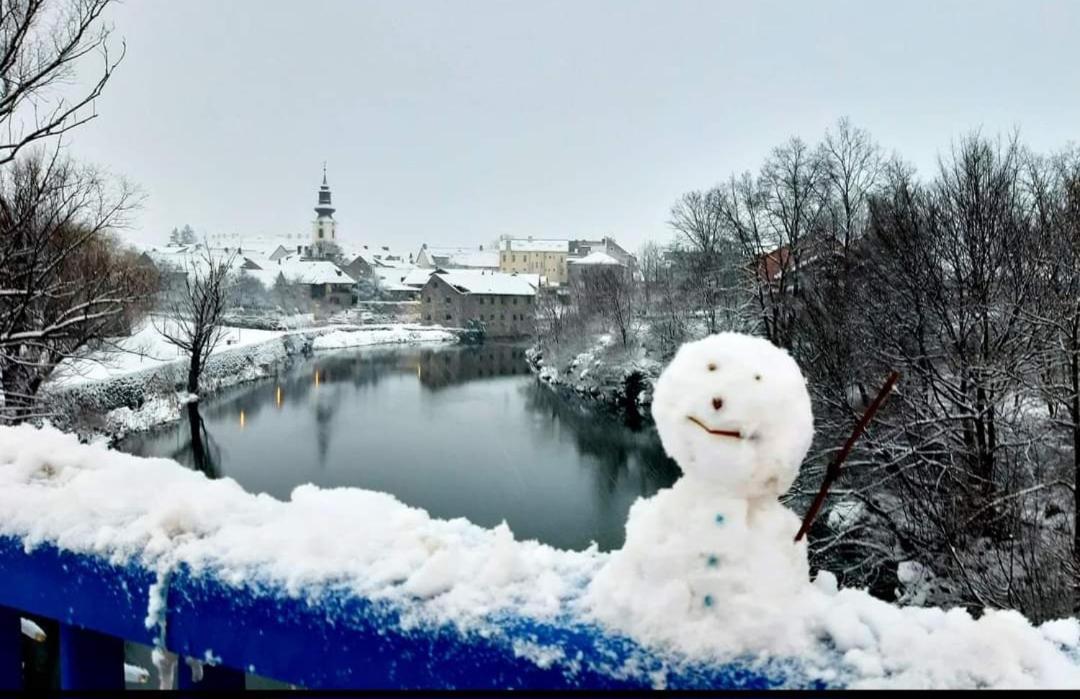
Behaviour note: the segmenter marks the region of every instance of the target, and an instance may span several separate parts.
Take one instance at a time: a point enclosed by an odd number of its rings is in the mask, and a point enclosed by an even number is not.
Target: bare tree
[[[641,288],[643,305],[649,310],[652,306],[652,293],[658,284],[663,263],[663,252],[658,244],[653,241],[646,241],[641,247],[638,253],[638,265],[641,275]]]
[[[157,282],[153,270],[139,263],[136,254],[121,247],[113,236],[114,229],[123,225],[137,198],[125,183],[112,184],[92,168],[80,167],[55,153],[49,158],[39,150],[0,169],[0,384],[3,390],[3,418],[18,421],[32,415],[38,390],[61,361],[82,356],[97,347],[104,338],[126,333],[135,316],[143,311]]]
[[[547,288],[541,288],[536,297],[536,323],[535,328],[538,341],[542,344],[557,347],[561,344],[570,316],[575,312],[570,304],[559,294],[557,289]]]
[[[235,252],[227,256],[215,256],[205,244],[199,257],[189,260],[183,289],[166,303],[167,311],[164,318],[155,319],[155,327],[165,339],[188,355],[187,390],[189,394],[198,394],[200,377],[210,355],[214,350],[223,335],[223,318],[227,309],[233,282],[232,268],[236,256]]]
[[[1073,148],[1050,158],[1030,158],[1028,164],[1028,180],[1033,199],[1040,244],[1040,291],[1037,304],[1026,310],[1026,317],[1042,332],[1038,342],[1041,370],[1033,383],[1047,401],[1048,416],[1054,427],[1065,430],[1071,455],[1073,506],[1072,554],[1068,568],[1073,582],[1073,613],[1080,612],[1080,477],[1080,149]]]
[[[631,270],[620,264],[595,265],[583,272],[577,284],[578,305],[588,314],[593,311],[600,315],[618,335],[623,348],[629,348],[636,338],[635,293]]]
[[[811,531],[811,563],[890,600],[899,587],[900,564],[921,564],[931,582],[919,592],[905,589],[903,600],[1018,609],[1036,619],[1054,618],[1080,608],[1080,543],[1077,496],[1080,480],[1080,191],[1080,157],[1074,151],[1047,159],[1032,159],[1016,137],[998,143],[977,134],[959,141],[926,182],[898,158],[885,163],[869,135],[843,120],[813,149],[796,139],[773,151],[758,176],[732,177],[719,192],[689,194],[678,203],[672,223],[686,244],[687,262],[699,250],[735,241],[747,282],[743,299],[756,307],[760,331],[791,350],[805,370],[815,405],[817,436],[811,458],[788,497],[796,508],[817,490],[823,466],[850,429],[873,390],[893,368],[903,375],[899,390],[850,456],[842,484],[831,493],[826,514]],[[650,317],[650,334],[666,353],[685,331],[677,308],[681,284],[665,284],[661,275]],[[675,264],[671,270],[691,284],[702,281],[690,264]]]
[[[341,265],[346,263],[343,250],[337,242],[332,240],[324,240],[318,242],[315,252],[321,259],[328,260],[336,264]]]
[[[102,15],[113,0],[5,0],[0,6],[0,165],[13,161],[23,148],[37,141],[59,136],[96,117],[93,105],[123,57],[124,50],[110,56],[109,41],[112,29],[103,23]],[[74,78],[75,67],[91,54],[98,54],[102,62],[100,77],[86,90],[71,100],[55,89]]]
[[[672,207],[669,224],[683,240],[687,254],[681,259],[689,269],[696,283],[686,289],[695,301],[695,309],[703,315],[709,334],[720,331],[718,308],[725,285],[724,277],[730,266],[731,258],[724,260],[724,253],[731,250],[725,237],[726,229],[721,202],[721,194],[716,188],[705,192],[695,191],[686,194]]]

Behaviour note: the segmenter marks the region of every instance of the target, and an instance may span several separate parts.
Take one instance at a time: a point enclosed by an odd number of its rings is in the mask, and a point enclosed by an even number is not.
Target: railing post
[[[220,666],[202,665],[202,679],[197,682],[193,681],[191,669],[186,663],[180,663],[177,668],[178,676],[177,687],[182,690],[245,690],[245,673],[228,667]]]
[[[0,690],[19,690],[23,688],[20,614],[16,611],[9,608],[0,606]]]
[[[124,668],[124,641],[119,638],[62,623],[60,633],[61,689],[120,690],[125,689]]]

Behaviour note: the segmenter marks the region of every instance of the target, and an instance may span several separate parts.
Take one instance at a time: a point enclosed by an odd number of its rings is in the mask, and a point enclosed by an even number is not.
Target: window
[[[451,321],[452,319],[452,315],[448,313],[445,318],[446,318],[447,321]]]
[[[425,303],[431,303],[431,298],[432,297],[429,296],[425,297]]]
[[[504,305],[505,305],[505,297],[502,297],[501,300],[501,304]]]
[[[490,316],[490,320],[495,320],[495,314],[491,314]]]
[[[450,303],[450,297],[445,297],[444,300],[445,303]]]
[[[511,257],[511,261],[514,262],[516,262],[516,255],[512,255]]]
[[[516,297],[512,299],[513,306],[517,304],[517,299]]]
[[[431,314],[427,314],[425,317],[427,321],[430,321],[432,317]]]
[[[526,297],[525,301],[527,305],[531,305],[532,299],[532,297]]]
[[[484,301],[483,297],[478,297],[478,303],[479,305],[483,305]]]

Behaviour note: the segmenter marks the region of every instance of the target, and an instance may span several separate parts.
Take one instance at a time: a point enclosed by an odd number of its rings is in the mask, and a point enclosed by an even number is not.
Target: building
[[[589,254],[584,257],[569,260],[567,264],[568,272],[568,285],[574,286],[584,283],[590,275],[601,274],[614,270],[621,274],[630,275],[630,268],[618,259],[604,252],[597,251]]]
[[[521,273],[538,274],[545,277],[548,285],[556,286],[567,284],[567,261],[570,254],[570,240],[537,240],[532,238],[518,239],[505,236],[499,240],[499,271],[507,273]]]
[[[357,279],[377,277],[376,269],[382,267],[406,268],[411,269],[414,265],[393,252],[389,246],[362,244],[358,246],[348,245],[339,245],[342,255],[342,269]]]
[[[280,284],[284,284],[296,290],[300,299],[322,305],[347,307],[353,305],[355,280],[331,261],[288,258],[269,263],[257,268],[244,267],[243,273],[259,280],[271,292]]]
[[[570,258],[583,258],[593,253],[600,252],[608,255],[627,267],[632,269],[636,267],[636,258],[617,244],[612,237],[604,237],[599,240],[591,240],[579,239],[569,241],[570,249]]]
[[[413,261],[417,267],[432,269],[438,268],[447,270],[456,269],[484,269],[494,271],[499,271],[499,256],[497,251],[485,250],[482,244],[478,248],[456,247],[432,247],[424,243]]]
[[[527,336],[535,330],[535,299],[540,280],[538,275],[526,276],[487,271],[469,271],[436,269],[429,277],[421,291],[421,320],[423,324],[464,328],[471,321],[483,321],[488,337],[503,338]]]

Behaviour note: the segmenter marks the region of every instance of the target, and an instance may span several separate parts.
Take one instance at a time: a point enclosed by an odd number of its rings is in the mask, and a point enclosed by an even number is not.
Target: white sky
[[[769,149],[795,133],[812,142],[843,114],[925,171],[952,139],[976,127],[992,135],[1019,126],[1031,147],[1052,150],[1076,139],[1080,116],[1080,1],[818,2],[470,1],[127,0],[111,17],[129,52],[97,106],[100,117],[70,138],[73,155],[105,166],[141,185],[149,196],[132,235],[144,241],[163,241],[171,227],[189,223],[201,232],[276,234],[309,232],[323,159],[327,160],[341,239],[399,246],[479,244],[504,233],[553,237],[613,235],[629,249],[648,238],[668,239],[667,212],[674,199],[685,190],[709,186],[735,171],[758,168]]]

